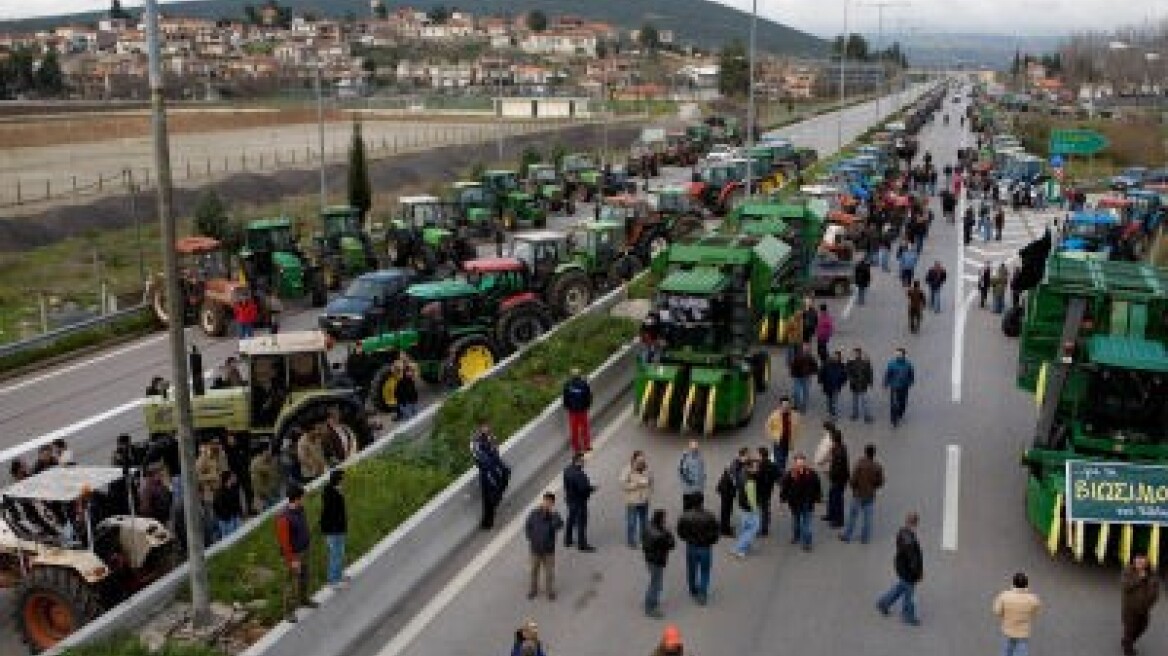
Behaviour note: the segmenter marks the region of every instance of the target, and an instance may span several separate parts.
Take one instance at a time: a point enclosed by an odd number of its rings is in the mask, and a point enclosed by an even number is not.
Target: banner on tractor
[[[1120,524],[1168,524],[1168,467],[1159,466],[1087,461],[1066,461],[1067,521]]]

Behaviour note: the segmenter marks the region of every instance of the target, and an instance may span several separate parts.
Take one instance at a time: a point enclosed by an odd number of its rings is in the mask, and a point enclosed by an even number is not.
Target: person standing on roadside
[[[320,519],[320,531],[325,540],[327,552],[327,583],[335,587],[345,581],[344,572],[347,527],[347,514],[345,497],[342,488],[344,473],[342,469],[333,469],[330,473],[328,481],[322,491],[322,501]]]
[[[746,557],[760,528],[758,493],[758,461],[748,456],[744,475],[738,489],[737,500],[738,507],[742,512],[737,542],[732,553],[735,557],[741,559]]]
[[[774,464],[781,473],[785,472],[789,453],[798,439],[798,434],[801,417],[800,413],[793,408],[789,397],[784,396],[780,399],[779,406],[768,418],[766,426],[768,434],[771,438],[774,457]]]
[[[706,470],[704,460],[699,449],[699,444],[697,440],[689,440],[688,448],[681,456],[678,468],[683,497],[683,508],[688,506],[685,505],[686,500],[704,494],[706,482]]]
[[[847,370],[842,358],[842,352],[837,350],[828,358],[824,360],[819,375],[820,384],[827,401],[828,415],[834,420],[838,415],[838,400],[840,393],[848,379]]]
[[[877,602],[878,611],[887,616],[893,606],[898,600],[902,600],[902,619],[906,624],[919,625],[914,599],[915,587],[923,578],[923,557],[916,533],[919,522],[919,515],[914,512],[907,514],[904,525],[898,532],[896,538],[896,551],[894,561],[894,569],[897,579],[892,586]]]
[[[974,229],[976,226],[977,221],[975,217],[975,213],[973,207],[967,207],[964,213],[963,220],[963,243],[968,246],[972,240]]]
[[[734,537],[736,532],[732,524],[733,512],[742,478],[742,472],[745,466],[745,452],[748,450],[744,448],[739,450],[738,457],[734,460],[723,470],[716,487],[716,491],[720,498],[720,529],[723,536]]]
[[[720,534],[718,521],[713,514],[703,507],[704,497],[700,494],[688,498],[685,502],[684,510],[678,521],[676,529],[677,535],[686,545],[686,566],[688,590],[691,596],[700,605],[705,605],[708,601],[711,565],[712,561],[712,547],[719,541]]]
[[[1002,656],[1028,656],[1029,652],[1028,646],[1034,620],[1042,606],[1038,597],[1028,589],[1028,576],[1020,571],[1014,575],[1011,589],[1001,592],[993,602],[993,614],[1000,619],[1003,638]]]
[[[220,479],[220,486],[216,491],[213,499],[212,508],[216,523],[217,539],[224,539],[236,531],[241,524],[243,513],[240,487],[234,473],[229,470],[221,472]]]
[[[772,514],[771,505],[774,490],[781,476],[781,472],[770,458],[770,449],[764,446],[757,449],[758,474],[756,480],[760,520],[759,536],[769,536]]]
[[[262,512],[276,504],[280,491],[280,482],[278,477],[276,460],[270,448],[262,448],[252,459],[249,465],[249,472],[251,477],[255,499],[255,504],[252,511],[257,514]]]
[[[925,282],[929,290],[929,307],[936,313],[941,313],[941,290],[947,279],[947,273],[944,267],[940,261],[936,260],[933,265],[926,274]]]
[[[584,453],[573,453],[571,462],[563,473],[564,494],[568,512],[565,533],[565,547],[572,547],[574,543],[579,545],[579,550],[583,552],[594,552],[595,548],[589,542],[587,536],[588,514],[588,501],[597,488],[591,482],[584,468]]]
[[[525,536],[528,541],[531,555],[530,584],[527,598],[532,601],[539,593],[539,577],[542,569],[545,582],[545,591],[550,602],[556,599],[555,584],[555,557],[556,533],[565,525],[555,506],[555,495],[551,492],[545,492],[539,505],[529,513],[525,526]]]
[[[589,421],[589,412],[592,401],[592,395],[590,387],[578,368],[573,368],[569,379],[563,387],[562,400],[565,409],[568,415],[570,442],[571,447],[574,453],[581,453],[591,451],[591,441]]]
[[[885,371],[883,386],[889,390],[890,404],[890,415],[892,426],[896,427],[903,418],[906,410],[909,390],[915,382],[915,372],[912,364],[907,358],[905,349],[898,348],[894,357],[888,364]]]
[[[862,519],[860,529],[860,542],[866,545],[870,539],[874,501],[876,490],[884,485],[884,474],[882,466],[875,460],[876,448],[873,444],[867,444],[864,450],[864,456],[857,461],[850,477],[850,483],[852,490],[852,502],[848,515],[847,524],[840,538],[843,542],[850,542],[858,519]]]
[[[995,240],[997,241],[1001,241],[1005,222],[1005,215],[1004,210],[999,207],[994,216],[993,224],[994,222]]]
[[[802,542],[804,551],[810,551],[812,546],[812,515],[815,504],[819,503],[822,497],[822,490],[819,477],[807,464],[806,457],[800,453],[795,455],[793,467],[784,474],[780,484],[780,500],[786,502],[792,515],[793,531],[792,544]]]
[[[901,282],[903,287],[908,288],[913,279],[914,273],[919,260],[919,253],[910,241],[905,240],[899,248],[897,256]]]
[[[790,375],[792,379],[792,395],[795,409],[802,413],[806,413],[809,400],[810,379],[818,372],[819,365],[814,356],[810,353],[807,345],[795,345],[795,353],[789,366]]]
[[[643,451],[635,450],[629,462],[621,473],[621,482],[626,504],[626,531],[627,543],[630,548],[639,548],[642,535],[648,522],[648,508],[652,494],[653,480]]]
[[[1121,581],[1122,589],[1121,613],[1123,628],[1123,634],[1121,645],[1125,656],[1130,656],[1137,653],[1135,643],[1145,632],[1149,624],[1151,608],[1157,603],[1159,592],[1159,582],[1155,573],[1151,570],[1147,556],[1141,553],[1134,556],[1131,562],[1124,570]]]
[[[865,423],[871,423],[873,419],[871,414],[868,395],[874,380],[874,375],[870,360],[866,356],[860,347],[855,347],[853,351],[853,358],[846,363],[847,382],[852,396],[852,402],[851,421],[858,421],[862,413]]]
[[[470,443],[472,458],[478,471],[483,509],[480,525],[480,530],[490,530],[494,525],[496,510],[509,483],[510,469],[502,459],[489,426],[486,422],[482,422]]]
[[[853,274],[853,282],[856,287],[856,301],[858,305],[865,305],[866,294],[867,290],[871,283],[871,264],[867,258],[862,258],[856,263]]]
[[[163,470],[161,464],[152,464],[146,469],[146,474],[139,487],[138,499],[139,509],[142,515],[156,521],[165,526],[171,518],[172,498],[163,481]]]
[[[303,489],[293,484],[289,489],[287,496],[287,504],[277,517],[275,523],[277,539],[287,572],[282,598],[283,613],[287,622],[294,624],[297,620],[295,612],[298,607],[316,608],[317,604],[309,598],[309,560],[308,556],[311,538],[308,522],[303,504]],[[292,603],[289,602],[289,591],[292,591]]]
[[[250,293],[244,292],[242,297],[236,301],[233,307],[234,318],[238,327],[239,335],[239,339],[247,339],[254,336],[254,327],[258,317],[258,307],[254,298]]]
[[[660,597],[663,589],[664,573],[669,554],[675,547],[675,538],[666,525],[666,511],[662,509],[654,509],[652,517],[645,530],[643,544],[643,552],[649,574],[649,580],[644,601],[644,611],[647,616],[660,619],[663,615],[660,610]]]

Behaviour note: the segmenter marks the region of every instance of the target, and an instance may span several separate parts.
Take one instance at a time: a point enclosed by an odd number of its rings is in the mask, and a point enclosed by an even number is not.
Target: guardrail
[[[47,347],[64,338],[85,331],[106,326],[136,315],[148,309],[146,303],[141,303],[132,307],[77,322],[25,339],[0,345],[0,358],[6,357],[29,350]]]

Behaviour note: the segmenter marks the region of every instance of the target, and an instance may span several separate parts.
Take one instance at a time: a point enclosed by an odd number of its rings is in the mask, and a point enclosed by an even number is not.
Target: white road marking
[[[842,313],[842,318],[847,319],[852,311],[857,299],[858,291],[855,291],[850,297]]]
[[[941,548],[945,551],[956,552],[958,543],[960,468],[961,450],[960,446],[950,444],[946,450],[946,472],[944,492]]]
[[[41,375],[18,382],[0,389],[0,396],[46,381],[62,374],[68,373],[109,359],[117,357],[164,339],[168,336],[164,333],[144,339],[122,348],[104,353],[98,356],[77,362]]]
[[[396,656],[412,645],[422,632],[494,559],[521,531],[526,521],[526,514],[521,512],[465,567],[416,615],[378,652],[376,656]],[[630,404],[593,443],[598,448],[602,446],[632,417],[632,408]],[[540,492],[547,490],[558,492],[562,484],[558,473]]]
[[[963,274],[960,279],[972,282],[977,282],[978,278],[978,274]]]
[[[972,290],[967,296],[962,304],[956,308],[951,368],[952,401],[955,405],[961,402],[963,367],[963,353],[965,326],[968,313],[977,292]],[[958,278],[959,282],[965,276]]]

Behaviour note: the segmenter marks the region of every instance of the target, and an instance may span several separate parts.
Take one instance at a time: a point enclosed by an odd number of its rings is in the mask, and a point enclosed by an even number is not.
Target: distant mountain
[[[960,33],[956,34],[934,33],[887,34],[882,38],[889,44],[898,40],[912,66],[950,66],[958,64],[1001,70],[1010,69],[1016,51],[1039,55],[1056,51],[1064,38],[1055,36],[1019,36],[994,34]],[[869,34],[864,36],[872,45],[876,43],[877,35]]]
[[[735,36],[748,41],[750,14],[708,0],[483,0],[461,3],[456,0],[417,0],[410,2],[391,0],[387,3],[391,11],[404,5],[424,11],[432,6],[461,7],[477,15],[519,15],[538,9],[549,16],[574,15],[607,22],[625,29],[637,29],[647,22],[662,30],[673,30],[677,42],[717,50]],[[758,49],[772,53],[810,57],[825,56],[830,45],[820,38],[760,17],[757,32]],[[242,18],[244,2],[240,0],[192,0],[161,5],[166,14],[216,19],[223,17]],[[371,14],[369,0],[280,0],[280,5],[291,7],[294,13],[312,12],[317,15],[339,18],[349,15],[366,18]],[[92,22],[103,16],[105,12],[89,12],[80,14],[0,22],[0,32],[25,32],[46,29],[70,22]],[[252,4],[261,5],[263,0],[252,0]]]

